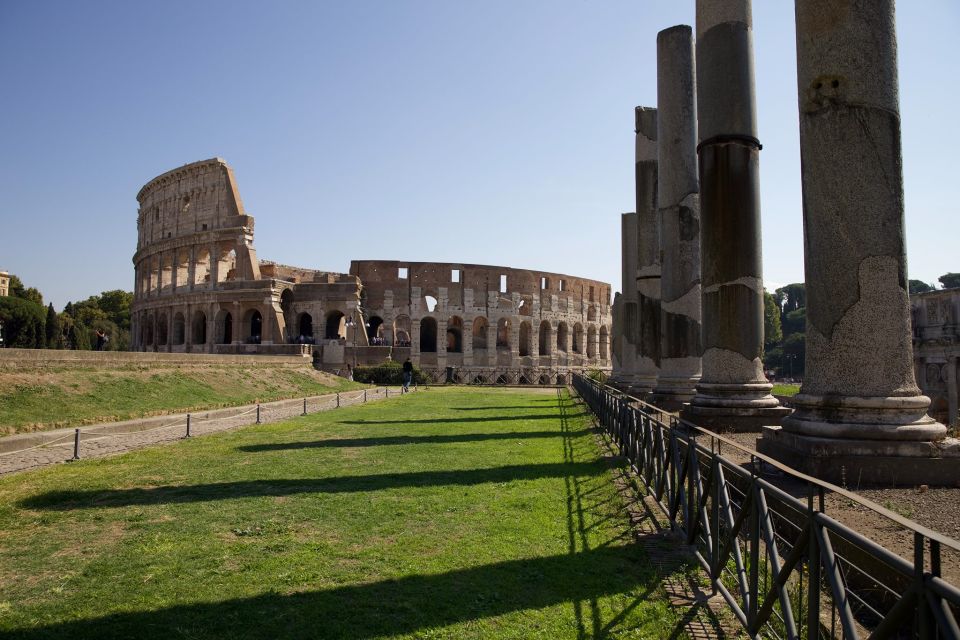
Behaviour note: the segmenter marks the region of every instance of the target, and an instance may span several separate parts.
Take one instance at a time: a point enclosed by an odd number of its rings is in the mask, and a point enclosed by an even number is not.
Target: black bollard
[[[79,454],[80,442],[80,429],[76,427],[75,432],[74,447],[74,451],[72,460],[79,460],[80,458]]]
[[[336,407],[339,408],[340,408],[340,396],[339,391],[336,395]]]
[[[188,413],[186,417],[186,433],[185,437],[190,439],[191,435],[191,415]]]
[[[365,388],[363,398],[363,402],[366,403],[367,401],[367,391]]]
[[[303,411],[302,415],[305,416],[307,415],[307,400],[308,399],[304,398],[303,403]]]
[[[256,413],[256,424],[261,424],[261,408],[259,403],[257,404]]]

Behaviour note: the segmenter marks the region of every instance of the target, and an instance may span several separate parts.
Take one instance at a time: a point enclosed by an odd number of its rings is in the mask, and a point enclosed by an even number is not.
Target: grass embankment
[[[199,365],[179,367],[151,365],[121,366],[90,368],[43,368],[0,372],[0,435],[74,426],[187,411],[235,406],[256,402],[323,394],[362,386],[331,375],[313,370],[310,366],[287,367],[261,365]]]
[[[398,399],[190,440],[106,459],[83,461],[0,479],[0,636],[24,638],[466,638],[667,638],[677,621],[641,548],[633,543],[625,512],[585,416],[564,393],[460,388],[432,389]]]
[[[772,395],[789,396],[794,396],[799,392],[801,385],[793,383],[774,383],[772,391]]]

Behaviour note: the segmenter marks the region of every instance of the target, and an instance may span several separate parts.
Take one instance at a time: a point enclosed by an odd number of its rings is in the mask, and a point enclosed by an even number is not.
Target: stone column
[[[190,246],[189,253],[188,274],[187,272],[189,290],[193,291],[195,287],[196,273],[196,246]]]
[[[610,382],[629,390],[633,384],[636,371],[636,360],[638,355],[637,332],[637,295],[636,286],[638,251],[637,213],[622,213],[621,218],[621,245],[622,291],[616,298],[614,304],[614,340],[617,345]]]
[[[958,391],[957,368],[958,357],[954,356],[948,356],[946,369],[947,373],[946,378],[948,401],[948,421],[949,427],[954,428],[958,427],[958,412],[960,412],[960,408],[958,408]]]
[[[697,128],[695,108],[696,94],[694,83],[695,71],[692,29],[682,24],[660,32],[657,37],[658,105],[658,213],[661,237],[661,361],[653,401],[667,410],[677,410],[693,397],[701,372],[700,226],[698,177],[696,156]]]
[[[780,407],[763,370],[764,316],[760,221],[759,160],[752,38],[751,0],[697,0],[697,85],[701,236],[703,370],[697,393],[683,416],[698,425],[714,429],[757,431],[765,424],[777,424],[790,411]]]
[[[817,475],[837,480],[840,469],[857,482],[924,482],[943,461],[932,442],[944,438],[946,428],[926,415],[930,400],[922,395],[915,382],[905,252],[903,194],[894,9],[894,0],[796,0],[796,20],[807,308],[805,379],[800,393],[791,401],[796,411],[784,420],[782,432],[768,431],[760,441],[764,449]]]
[[[635,108],[635,130],[636,136],[635,173],[638,251],[636,276],[637,322],[638,337],[636,363],[636,373],[631,391],[641,394],[650,393],[656,385],[660,366],[661,270],[659,221],[657,206],[658,163],[657,134],[657,109],[642,106]]]

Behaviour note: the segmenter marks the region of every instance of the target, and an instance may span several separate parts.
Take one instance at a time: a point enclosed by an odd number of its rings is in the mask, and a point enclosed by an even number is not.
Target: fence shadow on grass
[[[505,415],[478,417],[463,417],[459,416],[417,419],[375,420],[340,420],[337,424],[360,425],[394,425],[417,424],[444,424],[486,422],[504,422],[522,420],[551,420],[557,417],[555,413],[544,413],[546,414],[520,415],[509,414]]]
[[[656,586],[656,577],[646,566],[642,553],[632,546],[617,546],[576,553],[501,562],[434,575],[418,575],[372,583],[290,595],[270,593],[250,598],[176,606],[153,611],[118,613],[91,619],[65,622],[16,632],[9,637],[30,640],[44,638],[167,638],[171,637],[314,638],[351,638],[360,639],[408,633],[530,609],[539,609],[569,602],[592,601],[607,595],[635,591],[644,599]]]
[[[533,431],[453,434],[410,436],[387,436],[367,438],[345,438],[300,442],[267,443],[235,447],[238,451],[249,452],[257,452],[314,448],[341,448],[429,444],[463,443],[496,440],[518,440],[538,438],[560,438],[562,433],[554,430],[549,431]],[[580,430],[569,435],[586,435],[590,430]]]
[[[550,463],[506,466],[476,469],[430,471],[318,478],[253,480],[190,485],[143,488],[91,490],[63,490],[41,493],[22,500],[17,505],[24,508],[61,511],[76,509],[201,502],[251,497],[271,497],[315,493],[342,493],[375,491],[387,489],[444,486],[461,486],[566,477],[570,475],[587,476],[603,473],[604,469],[594,463],[583,462],[579,463]]]

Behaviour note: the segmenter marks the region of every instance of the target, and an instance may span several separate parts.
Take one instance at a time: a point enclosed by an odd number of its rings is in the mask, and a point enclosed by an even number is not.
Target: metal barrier
[[[928,529],[840,487],[811,478],[713,432],[697,427],[646,403],[577,373],[572,384],[670,521],[672,527],[694,548],[697,560],[750,638],[947,638],[959,640],[960,590],[941,577],[941,552],[960,551],[960,542]],[[913,533],[913,563],[826,515],[823,495],[829,491],[871,510]],[[741,466],[720,454],[725,445],[750,454],[750,462]],[[781,477],[776,484],[762,477],[770,469]]]

